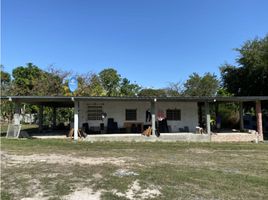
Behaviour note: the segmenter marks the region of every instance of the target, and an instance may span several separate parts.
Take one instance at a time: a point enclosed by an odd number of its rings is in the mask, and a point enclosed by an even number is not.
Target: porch
[[[148,137],[140,134],[141,133],[129,133],[101,134],[89,135],[85,138],[78,139],[82,141],[95,142],[116,142],[114,141],[121,142],[252,142],[256,143],[260,139],[256,133],[235,132],[226,132],[209,135],[207,134],[202,134],[190,133],[162,133],[160,137],[152,136]],[[56,133],[32,134],[30,135],[34,138],[43,139],[72,139],[68,137],[64,133],[54,132]]]
[[[121,141],[224,141],[228,138],[238,138],[238,141],[251,141],[255,139],[255,136],[248,137],[248,133],[230,133],[213,135],[211,130],[210,121],[210,107],[218,103],[233,102],[240,103],[240,130],[244,130],[243,117],[243,102],[255,102],[256,106],[257,127],[258,135],[258,140],[263,140],[263,135],[261,101],[268,101],[268,97],[179,97],[5,97],[10,101],[15,101],[17,108],[14,117],[14,122],[19,123],[18,117],[19,115],[19,103],[26,103],[33,104],[39,106],[39,132],[47,133],[43,129],[43,106],[49,106],[53,108],[53,126],[57,126],[55,116],[58,107],[73,107],[73,117],[74,139],[78,140],[78,130],[82,128],[84,123],[89,123],[89,128],[99,134],[89,134],[86,140],[97,141],[112,141],[116,140]],[[167,116],[168,110],[172,112],[168,113],[172,117],[166,127],[169,133],[162,133],[166,131],[160,131],[162,137],[156,138],[155,133],[156,129],[159,129],[159,122],[157,123],[160,114],[164,109],[163,114]],[[200,123],[198,112],[198,104],[204,104],[205,128],[206,134],[200,135],[194,133],[196,128]],[[152,137],[141,136],[141,132],[148,126],[152,126]],[[117,128],[109,131],[109,119],[113,119],[117,121]],[[150,122],[145,121],[145,112],[150,109],[151,118]],[[130,128],[134,124],[136,126],[141,125],[137,134]],[[41,137],[57,137],[52,135],[40,136]],[[96,116],[90,115],[92,111],[96,112]],[[129,110],[130,115],[127,118],[127,110]],[[136,109],[135,117],[133,119],[133,113]],[[101,118],[103,113],[105,113],[105,118]],[[98,107],[102,108],[98,110],[93,110]],[[89,111],[88,108],[94,108]],[[91,117],[97,117],[96,119]]]

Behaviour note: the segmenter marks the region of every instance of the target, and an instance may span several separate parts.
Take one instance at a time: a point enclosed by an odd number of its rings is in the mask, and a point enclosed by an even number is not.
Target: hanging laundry
[[[146,112],[146,122],[151,122],[151,113],[149,109],[147,109]]]

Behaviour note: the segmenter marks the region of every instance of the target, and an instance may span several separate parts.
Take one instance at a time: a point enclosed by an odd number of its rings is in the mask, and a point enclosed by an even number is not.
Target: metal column
[[[77,141],[78,139],[78,134],[79,118],[78,116],[79,112],[79,103],[80,102],[76,101],[74,103],[74,140]]]
[[[205,107],[206,121],[206,126],[207,134],[211,134],[210,120],[211,120],[209,108],[209,103],[207,102],[205,102]]]
[[[152,123],[152,135],[155,136],[156,130],[156,124],[155,123],[156,119],[155,112],[156,108],[155,110],[156,99],[153,100],[155,101],[151,101],[151,109]]]

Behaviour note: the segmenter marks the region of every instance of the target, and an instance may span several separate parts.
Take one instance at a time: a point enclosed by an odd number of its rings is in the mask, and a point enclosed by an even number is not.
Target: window
[[[137,109],[126,109],[125,114],[125,119],[128,121],[133,121],[137,120]]]
[[[167,109],[166,112],[167,120],[177,120],[177,121],[181,120],[181,110],[175,109]]]
[[[88,105],[88,120],[102,120],[102,115],[103,111],[102,109],[102,105]]]

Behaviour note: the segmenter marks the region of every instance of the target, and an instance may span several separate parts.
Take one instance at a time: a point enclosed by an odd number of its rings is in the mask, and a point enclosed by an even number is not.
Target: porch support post
[[[39,116],[38,120],[39,118],[38,122],[39,128],[39,132],[42,132],[43,128],[43,105],[39,105]]]
[[[258,140],[263,141],[263,134],[262,119],[262,114],[261,107],[261,103],[260,101],[256,101],[256,110],[257,124]]]
[[[19,103],[15,103],[15,107],[14,118],[14,124],[16,125],[20,125],[20,104]]]
[[[243,102],[240,102],[239,105],[239,109],[240,123],[240,129],[241,131],[244,130],[244,125],[243,114],[244,116],[243,109]]]
[[[219,102],[216,102],[215,105],[215,113],[216,117],[219,116]]]
[[[53,127],[55,130],[56,126],[56,120],[57,110],[55,106],[53,106]]]
[[[155,110],[156,99],[155,98],[152,102],[151,100],[151,109],[152,123],[152,135],[155,136],[156,128],[155,120],[156,122],[155,112],[156,108]]]
[[[78,120],[79,107],[79,103],[78,101],[74,101],[74,140],[77,141],[78,139],[78,132],[79,120],[78,122],[79,118]]]
[[[210,120],[211,120],[210,116],[209,107],[209,103],[207,102],[205,102],[205,108],[206,120],[206,124],[207,134],[211,134]]]

